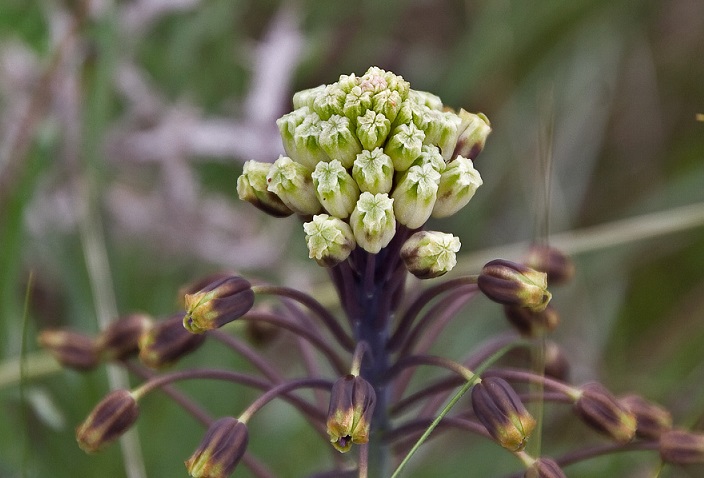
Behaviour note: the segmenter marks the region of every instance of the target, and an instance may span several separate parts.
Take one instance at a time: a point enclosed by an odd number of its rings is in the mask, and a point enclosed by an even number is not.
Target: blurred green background
[[[448,106],[487,113],[495,129],[476,165],[485,182],[465,212],[433,225],[461,237],[460,270],[474,270],[496,254],[518,259],[527,241],[544,236],[573,254],[579,271],[573,283],[553,292],[564,323],[554,334],[571,360],[573,381],[601,380],[618,394],[634,390],[671,408],[679,427],[704,429],[704,121],[696,116],[704,111],[704,3],[698,0],[380,1],[153,0],[48,1],[0,0],[0,477],[127,477],[119,445],[90,457],[76,447],[73,429],[110,387],[105,368],[85,374],[59,370],[37,350],[35,338],[41,328],[64,326],[95,334],[101,321],[139,309],[159,317],[175,310],[177,287],[201,274],[225,268],[318,292],[325,274],[308,259],[301,229],[294,219],[272,220],[237,200],[235,182],[245,159],[274,160],[281,149],[274,120],[289,110],[291,93],[376,65],[402,75],[414,88],[436,92]],[[302,477],[331,463],[328,448],[286,405],[274,405],[252,421],[250,450],[283,477]],[[187,476],[182,464],[200,440],[202,429],[174,405],[155,396],[145,399],[137,431],[148,477]],[[405,477],[500,477],[520,469],[520,464],[496,445],[454,431],[420,449]],[[500,309],[481,301],[465,312],[437,346],[447,356],[461,358],[481,339],[507,328]],[[567,469],[569,477],[658,477],[657,455],[640,452],[596,459]],[[570,416],[567,407],[547,407],[542,450],[555,456],[576,446],[604,442]],[[257,395],[235,387],[189,382],[183,388],[218,413],[236,413]],[[214,343],[186,362],[245,368],[241,361]],[[659,477],[704,477],[703,469],[664,467]],[[286,357],[286,340],[277,342],[268,353]],[[23,382],[19,372],[23,340],[28,351]],[[26,315],[25,300],[28,283],[32,286]],[[244,466],[234,476],[250,476]],[[544,200],[549,181],[552,201]]]

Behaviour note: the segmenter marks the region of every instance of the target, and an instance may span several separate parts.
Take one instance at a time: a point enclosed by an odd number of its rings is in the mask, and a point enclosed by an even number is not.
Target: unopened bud
[[[333,216],[342,219],[347,218],[354,208],[360,193],[358,185],[339,161],[336,159],[328,163],[324,162],[318,163],[312,175],[313,182],[318,200],[325,210]]]
[[[319,139],[322,129],[322,119],[314,112],[310,112],[304,119],[294,130],[293,144],[295,149],[295,155],[290,156],[297,162],[303,165],[310,170],[313,170],[318,162],[323,161],[327,161],[330,159],[325,152],[320,146]]]
[[[347,93],[343,107],[343,112],[345,116],[351,120],[359,119],[362,116],[366,114],[364,113],[372,107],[372,93],[368,91],[364,91],[360,86],[354,85]]]
[[[140,337],[148,330],[152,323],[151,317],[144,314],[135,313],[120,318],[110,323],[99,335],[97,341],[98,348],[102,356],[106,360],[122,360],[138,353]]]
[[[495,259],[484,266],[478,279],[478,287],[487,297],[496,302],[506,305],[529,308],[534,311],[541,311],[546,308],[551,298],[551,294],[547,289],[547,275],[529,268],[525,265],[502,259]]]
[[[358,154],[353,165],[352,176],[362,192],[369,192],[373,194],[386,194],[390,192],[392,188],[394,176],[393,164],[390,157],[384,153],[381,148],[377,148],[371,151],[365,150]]]
[[[431,164],[426,164],[422,166],[411,166],[401,177],[392,194],[394,201],[394,211],[397,221],[410,229],[416,229],[422,226],[429,218],[433,210],[437,195],[439,181],[441,176],[439,172],[435,170]]]
[[[539,271],[544,272],[548,275],[548,283],[552,285],[562,284],[572,279],[575,272],[575,266],[571,259],[560,250],[549,246],[536,244],[532,246],[528,252],[524,262],[527,266]]]
[[[590,383],[580,387],[580,395],[574,405],[575,411],[584,422],[596,430],[610,437],[620,443],[629,443],[635,435],[637,425],[635,416],[610,393],[605,387],[597,383]]]
[[[327,154],[331,158],[337,160],[346,168],[351,168],[357,154],[362,151],[362,146],[352,130],[350,119],[336,114],[321,123],[321,131],[319,139],[320,146]]]
[[[438,173],[442,173],[446,168],[446,164],[442,156],[438,147],[432,144],[424,144],[422,147],[420,156],[415,160],[413,164],[422,166],[429,163]]]
[[[424,132],[412,123],[410,124],[402,124],[395,128],[387,142],[384,151],[392,160],[395,171],[406,171],[420,154],[425,136]]]
[[[540,457],[527,469],[524,475],[524,478],[567,478],[565,474],[557,463],[552,459],[545,457]]]
[[[225,417],[214,422],[208,429],[200,444],[193,454],[185,463],[187,470],[191,477],[198,478],[227,478],[232,473],[244,454],[248,444],[248,430],[245,424],[232,417]]]
[[[326,267],[331,267],[346,259],[350,254],[356,245],[354,235],[349,225],[340,219],[324,214],[313,216],[313,220],[303,224],[306,235],[306,240],[309,251],[309,257],[316,260],[319,265]]]
[[[487,138],[491,131],[490,123],[487,117],[483,113],[473,114],[461,109],[459,115],[462,121],[458,129],[459,133],[457,141],[452,157],[463,156],[473,160],[480,154],[484,147]]]
[[[699,464],[704,463],[704,434],[690,432],[682,430],[673,430],[664,432],[660,437],[659,442],[659,449],[662,460],[666,462],[680,465]]]
[[[332,83],[334,84],[326,85],[322,91],[316,95],[313,101],[313,110],[318,114],[321,119],[326,120],[337,114],[342,114],[346,96],[346,92],[340,88],[338,84]]]
[[[280,134],[286,155],[295,159],[297,155],[297,151],[295,137],[295,133],[296,129],[312,111],[309,107],[305,106],[303,107],[298,107],[293,111],[283,116],[276,121],[277,127],[279,128]],[[294,106],[296,103],[296,98],[299,93],[306,93],[313,90],[305,90],[294,95]]]
[[[189,332],[197,334],[220,327],[239,318],[250,310],[254,303],[254,294],[248,281],[240,276],[232,276],[217,280],[195,293],[185,295],[186,314],[183,320],[183,325]]]
[[[382,90],[372,96],[372,108],[375,112],[383,114],[390,122],[394,122],[399,112],[403,102],[403,98],[400,92],[391,90]]]
[[[365,150],[372,150],[383,145],[389,135],[391,128],[391,123],[382,113],[378,113],[370,109],[364,115],[357,118],[357,124],[356,133],[361,143]]]
[[[483,183],[483,181],[478,171],[475,169],[471,160],[462,156],[458,156],[457,158],[450,162],[442,173],[439,183],[437,198],[432,213],[433,217],[438,218],[447,217],[453,215],[465,206],[473,197],[477,190]]]
[[[208,274],[190,282],[182,286],[178,289],[177,296],[178,304],[181,309],[185,309],[185,300],[184,302],[185,295],[193,294],[201,290],[207,286],[217,281],[231,277],[238,274],[230,271],[222,271]]]
[[[511,451],[519,451],[525,448],[526,442],[536,425],[536,421],[525,408],[517,394],[506,381],[498,377],[489,377],[484,379],[472,389],[472,403],[475,414],[493,438],[502,446]]]
[[[546,343],[544,355],[544,372],[546,376],[562,381],[566,381],[569,379],[570,371],[570,364],[561,347],[556,343],[548,340]]]
[[[308,215],[314,214],[320,211],[321,207],[317,199],[311,176],[311,171],[301,164],[293,161],[290,157],[280,156],[273,164],[267,176],[268,190],[278,196],[290,209],[299,214]]]
[[[41,332],[38,338],[38,343],[45,349],[62,365],[68,368],[80,371],[87,371],[96,367],[99,362],[99,355],[95,340],[91,337],[69,330],[58,329],[56,330],[45,330]]]
[[[293,106],[295,111],[299,110],[307,106],[311,112],[312,110],[315,98],[319,95],[324,91],[326,85],[318,85],[318,86],[299,91],[294,94],[292,100]]]
[[[387,194],[372,194],[368,192],[363,192],[360,197],[350,217],[350,224],[357,244],[366,251],[374,254],[379,252],[382,248],[387,246],[395,234],[396,224],[393,207],[393,199],[389,198]]]
[[[556,309],[549,305],[543,311],[534,311],[525,307],[505,305],[504,312],[508,320],[516,329],[520,334],[526,337],[538,337],[556,328],[560,322],[560,318]]]
[[[411,236],[404,244],[401,249],[400,254],[409,272],[421,279],[428,279],[441,276],[453,269],[456,264],[456,254],[461,246],[459,238],[450,234],[434,231],[419,231]]]
[[[252,161],[246,161],[243,168],[243,174],[237,179],[237,190],[239,198],[250,203],[259,209],[275,217],[285,217],[294,214],[292,210],[286,206],[278,196],[268,190],[267,176],[271,168],[271,164],[262,162]]]
[[[327,418],[327,431],[333,446],[342,453],[349,451],[353,444],[363,444],[368,442],[370,427],[376,401],[376,396],[372,385],[361,377],[349,374],[339,379],[333,384]]]
[[[165,320],[154,323],[151,327],[139,340],[139,360],[148,367],[155,369],[163,368],[172,364],[201,346],[205,340],[205,335],[191,333],[183,327],[183,314],[176,314]]]
[[[76,430],[76,437],[80,448],[88,453],[95,453],[105,446],[114,441],[127,431],[137,420],[139,413],[139,408],[136,400],[129,390],[115,390],[109,394],[96,406],[85,420]]]
[[[647,439],[657,439],[664,433],[672,429],[673,422],[671,413],[660,405],[649,401],[638,395],[628,395],[619,399],[619,402],[635,416],[637,424],[636,432],[636,436]]]

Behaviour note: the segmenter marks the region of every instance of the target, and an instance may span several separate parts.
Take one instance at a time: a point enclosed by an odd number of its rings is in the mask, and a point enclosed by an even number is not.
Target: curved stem
[[[330,390],[333,384],[330,380],[325,379],[307,378],[305,379],[295,380],[280,384],[268,390],[254,401],[239,417],[239,421],[245,423],[259,410],[273,399],[281,396],[285,398],[287,393],[293,390],[301,388],[314,388]]]
[[[579,396],[580,392],[576,388],[552,378],[544,376],[523,370],[504,368],[499,368],[486,371],[485,376],[495,376],[510,380],[540,384],[547,389],[562,393],[567,397],[574,401],[576,396]]]
[[[373,357],[369,357],[371,354],[371,349],[369,345],[365,340],[360,340],[357,344],[352,360],[352,364],[350,372],[353,375],[359,375],[361,366],[365,353],[367,354],[369,361],[373,360]]]
[[[478,378],[476,373],[473,372],[459,363],[444,357],[428,355],[410,355],[399,359],[393,366],[388,369],[387,374],[385,378],[387,381],[393,379],[398,373],[407,368],[422,365],[431,365],[445,368],[454,372],[461,376],[466,382]]]
[[[258,353],[234,337],[221,330],[215,329],[207,333],[214,338],[239,354],[247,360],[272,382],[279,383],[284,380],[283,376]]]

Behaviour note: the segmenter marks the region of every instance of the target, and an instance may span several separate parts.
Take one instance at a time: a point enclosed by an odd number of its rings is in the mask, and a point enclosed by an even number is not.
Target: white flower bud
[[[267,176],[268,190],[276,194],[290,209],[299,214],[309,215],[319,213],[321,206],[316,197],[312,179],[309,170],[304,166],[296,162],[285,156],[280,156],[273,164]]]
[[[373,194],[384,193],[389,193],[393,185],[394,171],[393,164],[390,157],[384,153],[381,148],[377,148],[372,151],[365,150],[358,154],[353,165],[352,176],[358,185],[361,191],[369,192]]]
[[[313,216],[313,221],[304,223],[303,227],[306,234],[306,241],[309,251],[309,257],[315,260],[320,265],[326,267],[331,267],[344,260],[348,257],[356,245],[352,230],[349,225],[340,219],[323,214]]]
[[[438,190],[438,186],[441,176],[439,172],[434,169],[430,163],[420,166],[411,166],[403,175],[392,194],[394,201],[394,211],[397,221],[411,229],[420,228],[429,218],[433,210]]]
[[[474,168],[471,160],[462,156],[458,156],[455,160],[451,161],[441,176],[435,205],[433,209],[432,216],[437,218],[446,217],[454,214],[467,204],[474,195],[478,187],[484,184],[478,171]]]
[[[391,129],[391,122],[381,113],[377,113],[372,110],[367,110],[365,114],[357,118],[357,126],[356,130],[357,136],[363,147],[368,150],[372,150],[383,145]]]
[[[384,151],[392,160],[395,171],[404,171],[408,169],[413,162],[420,154],[425,136],[422,130],[418,129],[414,124],[404,124],[397,127],[387,142]]]
[[[426,279],[438,277],[452,270],[456,264],[456,254],[460,249],[461,244],[458,237],[449,234],[436,231],[419,231],[411,236],[403,245],[400,254],[408,270],[417,277],[421,279]]]
[[[332,159],[339,160],[345,168],[351,167],[358,153],[363,151],[359,141],[350,128],[350,121],[347,117],[334,114],[328,120],[321,123],[321,130],[319,138],[319,145],[327,154]]]
[[[317,165],[315,170],[312,175],[317,197],[320,203],[330,214],[339,218],[345,218],[349,216],[356,204],[360,192],[356,182],[338,160],[334,160],[328,163],[321,162]]]
[[[396,222],[393,210],[393,199],[389,198],[387,194],[372,194],[364,191],[360,196],[356,206],[350,217],[350,225],[357,243],[367,252],[377,254],[382,248],[387,246],[395,234]]]

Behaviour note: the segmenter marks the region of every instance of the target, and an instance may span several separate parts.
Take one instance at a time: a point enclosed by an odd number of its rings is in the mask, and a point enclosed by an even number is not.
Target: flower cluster
[[[326,441],[337,458],[323,457],[313,466],[330,468],[313,476],[389,477],[392,461],[397,462],[396,477],[425,438],[455,427],[488,439],[518,459],[525,478],[562,478],[564,466],[602,454],[637,449],[658,449],[664,461],[681,465],[704,462],[704,434],[675,429],[666,409],[633,394],[619,398],[598,382],[575,386],[567,382],[569,366],[562,349],[546,337],[561,321],[547,288],[569,280],[575,271],[569,257],[546,245],[535,245],[521,263],[498,258],[486,264],[478,274],[455,277],[420,290],[410,290],[405,281],[409,272],[422,279],[437,278],[454,268],[461,242],[453,234],[424,230],[427,219],[452,215],[468,203],[482,181],[473,164],[491,130],[486,116],[447,109],[436,95],[411,89],[403,77],[372,67],[363,76],[341,76],[337,82],[297,93],[293,99],[295,110],[277,121],[286,154],[272,163],[248,161],[237,183],[238,196],[277,218],[296,214],[303,223],[310,257],[326,269],[339,298],[340,310],[332,311],[305,292],[224,273],[210,275],[181,290],[183,311],[159,321],[137,313],[120,318],[94,338],[67,330],[45,330],[38,339],[65,367],[88,371],[103,361],[122,365],[144,382],[133,390],[114,390],[102,400],[75,431],[79,446],[88,452],[98,451],[128,430],[140,416],[138,402],[155,390],[161,390],[208,428],[203,439],[185,465],[191,477],[227,478],[241,462],[258,478],[275,475],[247,450],[250,438],[249,419],[276,398],[292,404]],[[428,353],[435,340],[465,305],[480,295],[500,304],[515,332],[491,338],[460,360]],[[561,457],[538,456],[528,445],[539,424],[524,402],[536,399],[570,406],[574,416],[610,441],[612,445],[583,446]],[[257,389],[263,393],[245,409],[217,419],[169,385],[187,379],[219,380]],[[281,331],[297,336],[305,375],[297,377],[226,329],[233,320],[248,324],[257,343]],[[164,370],[214,339],[249,361],[258,374],[215,368]],[[497,366],[495,362],[515,348],[526,348],[545,363],[540,369]],[[422,366],[446,371],[435,379],[413,383],[413,373]],[[323,400],[300,392],[308,388],[324,392]],[[267,298],[281,299],[281,308],[266,302]],[[353,455],[351,460],[340,460],[337,452]],[[310,364],[314,353],[324,364]],[[471,389],[471,401],[459,400]]]

